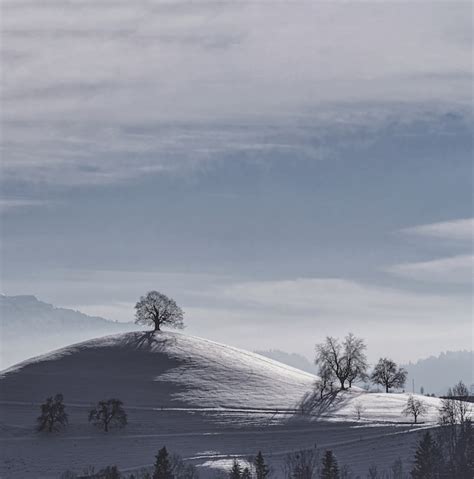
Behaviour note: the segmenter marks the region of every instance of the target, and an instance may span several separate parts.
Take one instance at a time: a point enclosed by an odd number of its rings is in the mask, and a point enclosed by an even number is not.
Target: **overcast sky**
[[[473,205],[472,200],[472,2],[203,2],[2,0],[2,186],[0,206],[2,221],[2,291],[6,294],[33,294],[45,301],[117,320],[133,320],[133,303],[148,290],[157,289],[174,297],[184,307],[188,332],[249,349],[279,348],[312,356],[315,341],[352,331],[367,338],[371,360],[382,354],[404,361],[451,349],[472,348]]]

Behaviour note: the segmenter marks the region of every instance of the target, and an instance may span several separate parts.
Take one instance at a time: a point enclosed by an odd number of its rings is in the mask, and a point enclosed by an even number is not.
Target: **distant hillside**
[[[1,339],[0,369],[28,358],[77,342],[103,335],[130,331],[138,328],[131,323],[119,323],[102,318],[89,316],[74,310],[62,308],[57,308],[50,304],[40,301],[34,296],[29,295],[13,296],[0,295]]]
[[[448,388],[452,386],[461,379],[468,387],[474,383],[474,357],[472,351],[449,351],[424,359],[420,359],[415,363],[411,363],[404,365],[409,374],[407,382],[406,389],[412,391],[412,380],[415,379],[415,391],[419,392],[422,386],[425,393],[434,393],[437,395],[445,394]]]
[[[256,351],[256,353],[269,358],[283,363],[304,371],[308,372],[312,374],[317,374],[317,367],[304,356],[300,354],[296,353],[289,353],[281,350],[275,349],[268,350]]]

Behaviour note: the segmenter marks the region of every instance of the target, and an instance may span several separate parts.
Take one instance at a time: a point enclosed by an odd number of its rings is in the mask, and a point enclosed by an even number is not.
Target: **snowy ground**
[[[436,418],[439,399],[422,397],[429,411],[419,426],[411,426],[401,412],[408,396],[401,394],[371,394],[356,390],[341,394],[323,409],[312,407],[311,394],[317,377],[255,354],[198,338],[174,333],[153,334],[140,332],[110,336],[78,344],[20,364],[2,372],[0,379],[1,428],[0,432],[1,478],[53,478],[66,469],[80,470],[89,464],[98,467],[116,463],[123,470],[133,470],[151,464],[158,449],[164,445],[200,465],[204,475],[215,466],[225,465],[233,456],[246,457],[261,449],[270,459],[278,471],[285,453],[314,446],[333,449],[342,463],[350,463],[355,472],[366,472],[370,464],[388,465],[399,456],[408,462],[420,428],[433,427]],[[96,430],[87,423],[87,412],[96,401],[116,396],[123,401],[129,416],[129,424],[125,429],[107,434]],[[70,417],[70,426],[63,432],[49,435],[36,433],[34,427],[40,404],[45,398],[58,392],[63,393]],[[355,404],[362,405],[361,419],[356,421]]]

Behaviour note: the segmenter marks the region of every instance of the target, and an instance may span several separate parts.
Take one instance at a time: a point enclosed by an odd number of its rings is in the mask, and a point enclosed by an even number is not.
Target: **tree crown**
[[[156,331],[160,330],[162,325],[166,325],[172,327],[180,329],[184,327],[183,320],[184,314],[181,308],[177,305],[175,301],[162,293],[155,291],[150,291],[135,304],[136,316],[135,322],[138,324],[153,325]]]

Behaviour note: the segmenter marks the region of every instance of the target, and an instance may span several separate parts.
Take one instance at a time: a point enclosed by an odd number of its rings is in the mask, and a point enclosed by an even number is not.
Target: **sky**
[[[473,187],[472,2],[384,2],[210,2],[91,0],[2,0],[1,33],[2,84],[1,101],[1,289],[4,294],[33,294],[43,301],[122,321],[133,321],[133,307],[139,296],[154,288],[174,298],[185,309],[186,332],[249,349],[277,348],[313,357],[315,344],[327,335],[342,336],[350,331],[367,339],[370,360],[386,354],[402,362],[449,350],[472,349]]]

